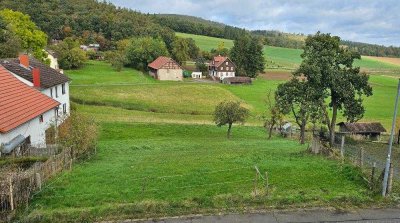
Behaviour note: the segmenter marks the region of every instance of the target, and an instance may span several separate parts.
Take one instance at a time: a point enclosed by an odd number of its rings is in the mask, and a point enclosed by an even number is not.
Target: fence
[[[48,160],[42,163],[37,163],[28,169],[20,172],[12,173],[0,180],[0,211],[3,215],[12,211],[19,207],[27,206],[33,192],[36,191],[41,190],[42,183],[65,169],[71,169],[73,160],[71,154],[71,149],[65,149],[59,154],[50,156]]]

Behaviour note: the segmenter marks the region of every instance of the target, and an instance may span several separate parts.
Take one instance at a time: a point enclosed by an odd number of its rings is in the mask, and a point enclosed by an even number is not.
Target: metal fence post
[[[344,150],[345,139],[345,135],[342,135],[341,140],[341,147],[340,151],[341,153],[341,157],[344,158],[345,151]]]

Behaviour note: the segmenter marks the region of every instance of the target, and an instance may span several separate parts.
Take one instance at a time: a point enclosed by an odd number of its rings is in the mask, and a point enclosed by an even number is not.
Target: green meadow
[[[297,68],[300,64],[302,60],[301,57],[302,49],[294,49],[269,46],[265,46],[264,52],[266,63],[266,71],[281,70],[293,70]],[[359,66],[364,70],[371,73],[388,73],[394,75],[398,75],[400,72],[400,66],[384,62],[370,58],[362,57],[362,59],[355,62],[355,66]],[[233,41],[225,39],[181,33],[176,34],[181,37],[190,38],[194,39],[199,48],[203,50],[209,51],[213,48],[217,48],[219,43],[223,42],[227,48],[231,48],[233,45]]]
[[[215,213],[256,209],[311,207],[362,207],[381,200],[369,192],[360,170],[332,159],[311,155],[306,152],[307,146],[300,146],[296,140],[289,140],[276,136],[268,140],[260,118],[266,111],[265,98],[268,91],[273,92],[283,80],[269,80],[261,76],[255,80],[252,85],[232,86],[215,83],[202,83],[186,80],[182,82],[159,82],[134,69],[124,68],[122,72],[116,72],[105,62],[89,61],[83,69],[64,72],[72,79],[70,90],[74,108],[95,119],[100,127],[100,136],[96,155],[85,161],[78,161],[71,171],[63,173],[44,185],[44,189],[33,197],[32,203],[19,214],[21,222],[88,222],[137,218],[174,216],[201,213]],[[385,73],[386,65],[369,78],[374,91],[374,96],[365,99],[366,112],[363,121],[381,121],[387,129],[390,125],[397,80]],[[215,104],[227,99],[241,101],[250,111],[251,116],[244,126],[238,125],[233,126],[233,136],[231,140],[226,139],[226,127],[218,127],[213,124],[212,116]],[[293,68],[299,65],[301,51],[267,46],[264,53],[276,64],[281,64],[281,68]],[[257,178],[256,194],[254,185],[256,165],[263,176],[268,172],[269,186],[267,191],[263,177]],[[376,61],[364,62],[377,69]],[[218,40],[203,47],[213,47]]]

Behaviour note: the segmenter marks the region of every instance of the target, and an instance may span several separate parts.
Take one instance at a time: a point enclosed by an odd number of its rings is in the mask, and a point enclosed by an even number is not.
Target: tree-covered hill
[[[246,33],[250,33],[258,36],[264,39],[266,44],[273,46],[292,48],[302,48],[304,44],[305,35],[280,32],[281,31],[261,30],[247,31],[244,29],[192,16],[167,14],[159,14],[151,15],[142,13],[129,9],[118,7],[106,1],[88,0],[0,0],[0,10],[6,8],[22,12],[31,16],[32,21],[42,30],[47,33],[50,39],[63,39],[70,36],[74,36],[81,37],[87,40],[100,43],[105,49],[110,42],[133,37],[134,36],[150,36],[154,37],[159,36],[169,45],[173,40],[174,32],[178,32],[208,36],[229,39],[236,39]],[[400,47],[388,47],[379,45],[362,43],[347,41],[342,41],[342,44],[360,52],[362,55],[375,56],[400,57]]]
[[[173,31],[158,24],[151,16],[125,8],[121,8],[105,1],[101,2],[94,0],[1,0],[0,9],[8,8],[13,10],[22,12],[31,16],[32,21],[34,21],[39,28],[48,34],[50,39],[63,39],[72,35],[89,37],[101,39],[102,37],[108,40],[119,40],[135,36],[153,36],[160,35],[164,36],[173,35]]]

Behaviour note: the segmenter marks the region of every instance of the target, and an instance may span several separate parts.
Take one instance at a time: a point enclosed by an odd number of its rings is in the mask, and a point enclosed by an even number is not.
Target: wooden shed
[[[342,122],[338,123],[339,128],[339,132],[343,134],[350,134],[361,135],[369,138],[375,140],[380,138],[381,133],[386,132],[386,130],[382,125],[382,124],[378,122],[360,123],[349,123]]]
[[[252,84],[252,79],[249,77],[227,77],[222,80],[222,83],[227,84],[232,84],[230,85],[237,84]]]

